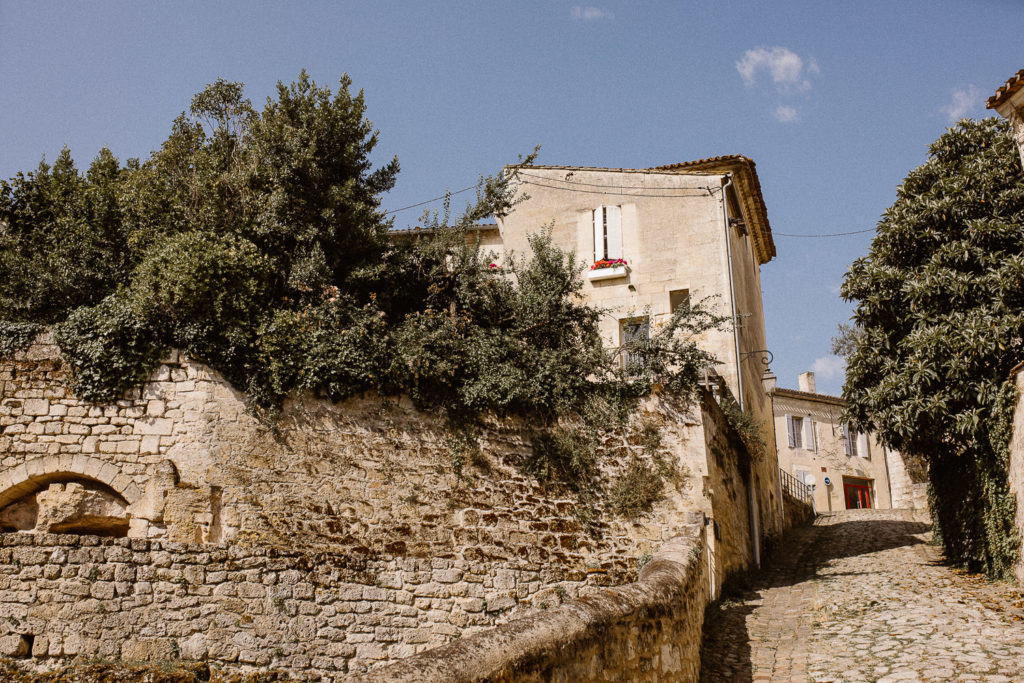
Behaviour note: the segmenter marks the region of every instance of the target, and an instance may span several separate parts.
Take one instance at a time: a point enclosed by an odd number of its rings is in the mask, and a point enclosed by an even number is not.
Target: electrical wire
[[[425,205],[437,201],[469,191],[478,187],[479,185],[475,184],[470,186],[453,192],[449,192],[437,197],[413,204],[385,212],[384,215],[388,215]]]
[[[660,190],[669,191],[691,189],[698,189],[715,190],[719,189],[718,187],[686,188],[662,188],[654,187],[626,186],[618,184],[591,183],[587,182],[534,174],[519,170],[516,174],[521,177],[535,178],[546,181],[563,183],[574,186],[580,186],[604,188],[617,189]],[[680,175],[678,174],[665,174],[668,175]]]
[[[720,189],[715,187],[689,188],[657,188],[627,187],[567,180],[536,175],[519,171],[519,177],[537,178],[552,182],[560,182],[572,186],[607,188],[602,190],[587,190],[576,187],[563,187],[527,180],[520,180],[524,184],[551,189],[591,194],[614,195],[632,197],[646,197],[663,198],[697,196],[711,196],[713,192]],[[773,232],[773,236],[796,238],[826,238],[846,236],[874,232],[875,228],[854,231],[819,234],[800,234]],[[456,191],[447,193],[434,198],[385,212],[388,215],[424,205],[467,192],[479,186],[475,184]],[[674,194],[653,194],[646,192],[638,192],[634,190],[662,190]],[[692,193],[684,193],[689,189]]]
[[[844,236],[874,232],[876,228],[870,228],[868,229],[846,232],[823,234],[793,234],[773,232],[773,236],[777,236],[799,238],[823,238]]]
[[[629,197],[647,197],[666,198],[700,196],[711,196],[713,190],[718,188],[661,188],[667,190],[673,190],[677,191],[681,189],[700,190],[697,192],[686,194],[682,193],[672,194],[652,194],[641,192],[628,192],[604,190],[588,190],[577,188],[555,186],[528,180],[521,180],[523,184],[551,189],[589,194],[611,195]],[[634,188],[639,190],[648,189],[659,189],[657,188]]]

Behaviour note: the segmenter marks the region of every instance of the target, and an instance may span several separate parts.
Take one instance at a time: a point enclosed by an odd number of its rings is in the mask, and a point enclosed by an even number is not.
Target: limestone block
[[[129,523],[124,505],[107,492],[87,489],[77,482],[70,482],[66,484],[51,484],[47,490],[39,492],[35,497],[38,507],[36,530],[45,533],[58,533],[73,532],[124,536],[127,532]]]
[[[134,424],[134,434],[149,435],[168,436],[173,433],[174,421],[167,418],[150,418],[138,419]]]
[[[140,639],[130,640],[124,643],[121,648],[121,658],[128,661],[155,661],[173,658],[173,651],[169,641],[161,638],[154,639]]]
[[[0,654],[11,657],[24,657],[30,654],[28,639],[21,635],[8,635],[0,637]]]
[[[50,410],[50,402],[46,399],[31,398],[25,400],[22,407],[23,413],[24,415],[39,416],[48,415]]]
[[[201,661],[207,659],[208,650],[207,639],[205,635],[201,633],[195,633],[184,640],[179,641],[179,645],[181,657],[188,660]]]

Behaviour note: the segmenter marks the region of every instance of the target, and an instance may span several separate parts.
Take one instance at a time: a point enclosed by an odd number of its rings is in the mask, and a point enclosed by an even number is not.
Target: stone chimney
[[[808,371],[800,374],[798,378],[798,382],[799,390],[803,392],[816,393],[815,378],[813,372]]]

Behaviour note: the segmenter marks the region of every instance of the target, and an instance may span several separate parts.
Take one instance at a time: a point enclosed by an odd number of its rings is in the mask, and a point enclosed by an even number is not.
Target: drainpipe
[[[741,362],[735,295],[734,277],[732,259],[730,219],[727,194],[727,190],[732,184],[732,173],[726,175],[726,181],[722,187],[722,202],[727,250],[731,312],[732,316],[737,375],[738,400],[740,409],[743,410],[745,406]]]

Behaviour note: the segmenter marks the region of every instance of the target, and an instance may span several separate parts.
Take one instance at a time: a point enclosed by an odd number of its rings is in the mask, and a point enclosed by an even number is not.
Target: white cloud
[[[981,102],[981,94],[977,87],[970,85],[965,88],[957,88],[952,91],[951,101],[946,105],[940,107],[940,111],[948,117],[950,121],[956,121],[963,117],[968,113],[980,106]]]
[[[812,85],[807,75],[820,73],[820,69],[813,57],[806,63],[798,54],[785,47],[775,46],[773,47],[762,47],[746,51],[742,59],[736,62],[736,68],[747,86],[755,85],[759,73],[764,72],[769,74],[778,92],[796,92],[809,90]]]
[[[812,368],[816,376],[826,380],[830,380],[843,377],[845,374],[845,361],[840,357],[834,355],[830,355],[815,359]]]
[[[571,17],[576,20],[591,21],[609,20],[614,20],[614,13],[610,11],[595,7],[589,6],[574,6],[571,11]]]
[[[785,105],[780,105],[774,110],[773,114],[778,121],[784,123],[794,122],[798,120],[799,116],[797,109],[791,106]]]

